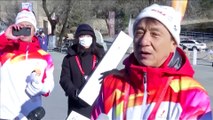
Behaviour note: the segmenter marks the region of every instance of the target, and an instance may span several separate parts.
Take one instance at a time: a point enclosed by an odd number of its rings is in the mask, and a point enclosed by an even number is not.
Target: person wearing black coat
[[[96,44],[96,39],[95,34],[92,28],[87,24],[80,24],[77,29],[75,33],[75,44],[69,47],[68,50],[67,54],[64,58],[62,64],[62,68],[60,78],[60,84],[64,91],[65,91],[65,95],[68,96],[68,117],[72,110],[86,117],[90,118],[92,109],[92,107],[78,97],[79,92],[80,92],[87,81],[89,76],[91,75],[103,57],[105,53],[103,46],[102,46],[97,43]]]

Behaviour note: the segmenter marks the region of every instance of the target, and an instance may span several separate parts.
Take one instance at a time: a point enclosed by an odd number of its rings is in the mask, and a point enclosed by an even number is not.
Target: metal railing
[[[213,33],[201,32],[186,31],[181,31],[181,34],[180,35],[185,37],[189,37],[197,40],[204,41],[213,41]]]

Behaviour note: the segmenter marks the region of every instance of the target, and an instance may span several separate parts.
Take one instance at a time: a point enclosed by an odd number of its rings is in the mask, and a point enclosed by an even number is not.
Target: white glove
[[[42,76],[41,75],[36,73],[37,72],[32,72],[30,76],[31,82],[28,83],[26,88],[26,92],[31,96],[34,96],[41,92],[41,90],[42,90],[44,85],[43,84],[41,80],[42,80]]]

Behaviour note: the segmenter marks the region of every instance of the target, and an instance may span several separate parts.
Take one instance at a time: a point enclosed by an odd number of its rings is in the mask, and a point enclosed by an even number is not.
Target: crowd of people
[[[59,83],[67,97],[67,117],[73,111],[93,120],[99,119],[104,115],[105,119],[116,120],[166,119],[171,120],[183,119],[184,120],[195,119],[204,120],[211,120],[212,116],[210,104],[210,98],[207,92],[201,84],[194,79],[194,70],[184,52],[179,46],[181,25],[181,14],[173,8],[169,6],[154,4],[142,10],[136,18],[133,25],[133,42],[134,50],[123,62],[125,67],[120,70],[105,71],[108,73],[104,74],[103,78],[100,92],[95,102],[92,106],[80,98],[78,96],[91,75],[93,73],[105,54],[104,48],[96,42],[96,37],[93,29],[90,25],[82,23],[77,27],[74,37],[75,41],[73,45],[69,47],[61,65],[61,71]],[[42,119],[46,111],[42,107],[42,96],[48,97],[54,87],[54,65],[51,55],[47,52],[48,40],[42,29],[35,35],[37,24],[35,16],[33,12],[27,9],[23,9],[16,15],[15,23],[9,26],[0,36],[0,102],[0,120],[13,120]],[[29,28],[30,33],[26,35],[26,31],[15,36],[14,31],[19,32],[25,28]]]

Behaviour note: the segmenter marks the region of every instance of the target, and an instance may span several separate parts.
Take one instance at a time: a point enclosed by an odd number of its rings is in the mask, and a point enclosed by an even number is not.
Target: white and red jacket
[[[108,117],[109,120],[212,120],[212,115],[210,105],[210,98],[207,92],[200,83],[196,81],[193,77],[194,71],[191,66],[188,59],[184,53],[181,49],[178,48],[174,55],[172,52],[163,65],[159,68],[148,67],[139,65],[132,53],[124,62],[125,68],[118,73],[107,76],[103,81],[101,89],[100,94],[94,106],[91,119],[95,120],[98,118],[104,117],[104,118]]]
[[[0,119],[12,119],[16,118],[20,114],[27,116],[29,112],[41,105],[41,96],[48,96],[51,91],[52,91],[54,87],[53,72],[54,68],[52,59],[50,55],[46,52],[40,49],[38,41],[34,36],[32,42],[25,42],[18,40],[8,40],[3,33],[0,37]],[[28,81],[29,75],[35,70],[40,70],[42,76],[42,83],[44,86],[44,90],[41,92],[45,94],[35,96],[30,98],[25,91]]]

